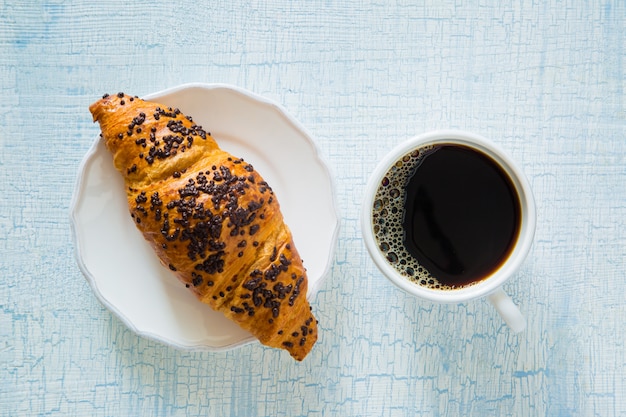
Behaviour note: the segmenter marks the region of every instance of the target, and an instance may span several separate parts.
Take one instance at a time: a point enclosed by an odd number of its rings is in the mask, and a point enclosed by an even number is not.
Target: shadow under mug
[[[529,183],[520,169],[500,147],[486,138],[472,133],[455,130],[439,130],[420,135],[403,142],[386,155],[373,172],[366,187],[361,219],[362,234],[366,248],[379,270],[395,285],[406,292],[417,297],[439,303],[461,303],[483,297],[487,297],[503,319],[514,332],[521,332],[526,326],[526,320],[518,308],[502,289],[502,285],[515,274],[528,254],[534,237],[536,222],[536,209]],[[510,250],[507,258],[485,277],[470,285],[452,289],[434,289],[420,284],[403,275],[389,263],[385,254],[376,241],[373,215],[376,196],[381,183],[393,165],[405,155],[428,146],[444,144],[458,145],[470,148],[489,157],[493,161],[507,174],[518,196],[520,205],[520,214],[519,231],[515,242]]]

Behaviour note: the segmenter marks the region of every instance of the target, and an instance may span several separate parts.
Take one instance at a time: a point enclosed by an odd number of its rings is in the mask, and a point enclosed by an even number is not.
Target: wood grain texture
[[[626,302],[626,138],[625,73],[626,7],[623,1],[463,2],[449,0],[424,2],[328,1],[278,1],[156,2],[43,0],[30,2],[0,1],[0,315],[0,415],[83,416],[140,415],[163,416],[381,416],[626,416]],[[336,177],[337,200],[343,218],[332,272],[312,304],[321,324],[319,343],[304,363],[293,363],[279,353],[253,344],[226,353],[180,352],[137,336],[97,302],[76,265],[69,227],[68,211],[80,161],[98,133],[86,107],[105,92],[125,91],[140,95],[194,81],[232,83],[281,102],[309,130]],[[519,335],[512,335],[486,301],[457,305],[436,305],[406,296],[383,279],[367,256],[359,231],[360,202],[369,173],[389,149],[412,135],[436,128],[461,128],[487,136],[502,145],[522,166],[533,186],[539,214],[535,244],[520,273],[505,287],[527,316],[529,329]]]

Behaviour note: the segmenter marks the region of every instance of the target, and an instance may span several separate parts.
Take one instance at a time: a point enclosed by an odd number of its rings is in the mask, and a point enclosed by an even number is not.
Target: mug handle
[[[488,299],[498,312],[507,325],[510,327],[513,332],[518,333],[524,330],[526,326],[526,320],[519,309],[508,295],[500,287],[497,290],[489,295]]]

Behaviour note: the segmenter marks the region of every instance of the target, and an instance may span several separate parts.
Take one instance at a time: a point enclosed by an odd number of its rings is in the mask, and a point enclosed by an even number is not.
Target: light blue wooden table
[[[458,416],[626,416],[626,46],[626,4],[622,1],[431,1],[275,1],[161,2],[135,1],[2,1],[0,7],[0,416]],[[105,92],[123,91],[143,95],[187,82],[227,83],[243,87],[280,103],[308,129],[335,175],[341,227],[333,268],[313,304],[321,326],[320,341],[302,364],[255,343],[229,352],[183,352],[137,336],[97,301],[76,264],[69,223],[69,209],[79,164],[99,132],[86,107]],[[519,162],[532,184],[539,212],[535,245],[520,272],[505,288],[527,316],[527,331],[513,335],[486,300],[459,305],[436,305],[404,295],[378,273],[362,245],[358,219],[365,182],[379,159],[392,147],[415,134],[438,128],[466,129],[493,139]]]

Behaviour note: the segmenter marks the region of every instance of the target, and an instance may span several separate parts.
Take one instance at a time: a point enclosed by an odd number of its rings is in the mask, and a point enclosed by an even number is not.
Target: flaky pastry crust
[[[95,121],[99,122],[103,141],[112,155],[115,167],[124,177],[130,213],[137,227],[152,247],[160,260],[197,298],[253,334],[264,345],[287,350],[298,362],[305,358],[317,339],[317,321],[306,298],[308,281],[305,268],[281,213],[279,203],[272,189],[249,163],[222,150],[208,132],[179,110],[122,93],[104,96],[89,107]]]

